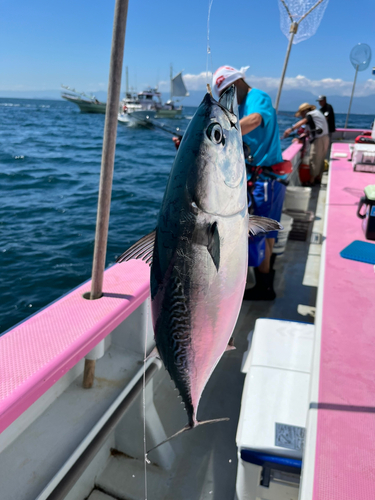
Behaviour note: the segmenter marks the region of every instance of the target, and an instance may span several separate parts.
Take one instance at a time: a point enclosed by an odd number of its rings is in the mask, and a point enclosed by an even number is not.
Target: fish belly
[[[234,217],[224,218],[218,221],[218,227],[220,238],[220,263],[218,271],[214,265],[210,255],[202,247],[195,250],[200,256],[196,255],[195,262],[197,263],[192,281],[191,317],[192,315],[191,344],[192,353],[190,364],[190,388],[192,404],[197,409],[201,395],[207,382],[221,357],[225,351],[237,321],[242,302],[247,273],[248,245],[247,226],[247,212]]]

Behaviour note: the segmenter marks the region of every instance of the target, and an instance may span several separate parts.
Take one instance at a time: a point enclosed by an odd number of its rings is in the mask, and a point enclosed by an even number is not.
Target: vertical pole
[[[358,70],[358,65],[356,65],[356,69],[355,76],[353,84],[351,96],[349,106],[347,115],[345,125],[344,129],[345,128],[347,128],[348,121],[350,113],[352,102],[353,97],[356,83],[357,76]]]
[[[126,66],[126,98],[129,90],[128,81],[128,66]]]
[[[128,0],[116,0],[109,77],[107,109],[105,117],[101,171],[100,178],[99,195],[98,206],[92,274],[92,280],[90,298],[92,300],[100,298],[102,294],[103,277],[105,264],[110,208],[113,173],[115,150],[116,145],[118,108],[120,97],[121,78],[128,4]]]
[[[110,63],[107,105],[106,109],[101,168],[95,242],[92,271],[92,278],[90,300],[98,299],[102,296],[103,278],[105,265],[109,220],[114,161],[117,131],[117,120],[121,86],[121,78],[124,49],[128,4],[128,0],[116,0]],[[92,387],[94,379],[95,361],[91,360],[85,360],[85,365],[83,387],[88,388]]]
[[[278,111],[279,103],[281,95],[284,80],[289,58],[294,36],[297,32],[298,28],[298,24],[294,22],[291,24],[290,31],[291,35],[290,37],[286,55],[284,63],[284,65],[280,82],[276,99],[275,106],[276,114]]]

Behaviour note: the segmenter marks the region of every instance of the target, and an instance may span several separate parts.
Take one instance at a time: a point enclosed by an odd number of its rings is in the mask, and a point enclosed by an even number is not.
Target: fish
[[[155,230],[141,239],[122,255],[116,262],[139,258],[150,264],[150,284],[152,317],[156,349],[179,392],[185,407],[188,419],[187,425],[160,445],[179,434],[196,426],[223,420],[198,421],[197,412],[202,393],[210,377],[225,351],[233,348],[231,338],[240,310],[246,283],[248,264],[248,236],[283,229],[279,223],[270,218],[248,215],[247,179],[237,105],[236,90],[234,84],[224,92],[217,102],[208,91],[191,121],[183,137],[168,179]]]

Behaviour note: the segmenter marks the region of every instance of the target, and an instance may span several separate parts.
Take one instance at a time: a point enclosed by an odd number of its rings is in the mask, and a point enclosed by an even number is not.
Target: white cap
[[[247,70],[250,66],[243,67],[239,70],[230,66],[222,66],[216,70],[213,76],[213,81],[212,85],[213,89],[217,95],[233,83],[239,79],[245,79]]]

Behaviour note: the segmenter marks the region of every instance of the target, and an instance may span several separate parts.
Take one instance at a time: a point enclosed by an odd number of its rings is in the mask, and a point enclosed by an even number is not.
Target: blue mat
[[[358,240],[355,240],[349,245],[340,252],[341,257],[348,259],[359,261],[375,265],[375,244]]]

